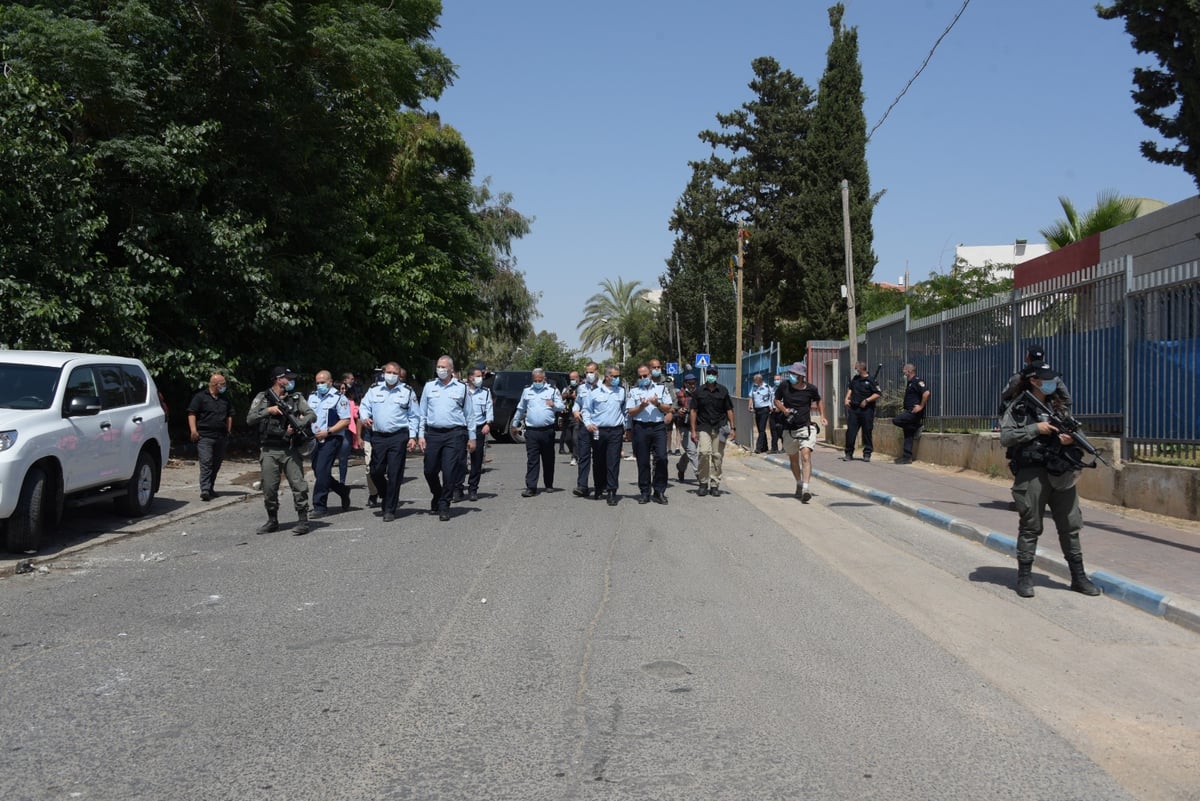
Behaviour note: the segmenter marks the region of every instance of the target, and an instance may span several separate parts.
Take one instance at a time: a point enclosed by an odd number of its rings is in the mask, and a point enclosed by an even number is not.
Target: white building
[[[972,268],[992,268],[992,275],[996,278],[1013,278],[1012,267],[1050,252],[1050,246],[1045,243],[1029,243],[1025,240],[1017,239],[1014,243],[1003,245],[968,246],[960,244],[955,249],[956,263],[960,260]],[[993,269],[1000,266],[1004,269]]]

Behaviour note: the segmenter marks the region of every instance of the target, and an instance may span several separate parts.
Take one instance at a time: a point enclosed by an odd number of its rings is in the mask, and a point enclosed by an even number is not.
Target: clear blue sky
[[[689,176],[688,162],[709,155],[697,133],[716,126],[715,116],[748,102],[752,59],[769,55],[817,87],[830,38],[826,0],[653,0],[580,3],[557,0],[446,0],[436,43],[458,67],[458,78],[435,106],[443,121],[461,131],[476,157],[476,180],[491,176],[494,190],[512,192],[514,208],[535,219],[531,233],[514,250],[530,289],[541,294],[537,325],[576,348],[582,307],[604,278],[626,278],[656,289],[672,244],[668,218]],[[1130,92],[1132,67],[1152,62],[1134,52],[1121,22],[1097,19],[1093,0],[972,0],[929,64],[876,133],[867,150],[873,191],[887,190],[874,215],[876,280],[897,282],[908,264],[914,282],[952,265],[955,245],[1005,244],[1019,238],[1042,242],[1039,231],[1061,216],[1060,193],[1088,209],[1103,188],[1175,203],[1196,193],[1192,180],[1180,169],[1148,163],[1137,146],[1153,133],[1136,118]],[[962,0],[847,0],[845,24],[858,27],[868,129],[876,123],[962,5]]]

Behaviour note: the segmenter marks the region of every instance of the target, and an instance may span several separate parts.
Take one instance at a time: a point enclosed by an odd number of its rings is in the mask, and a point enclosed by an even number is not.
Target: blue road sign
[[[666,365],[666,370],[668,375],[677,375],[679,372],[679,364],[675,362],[668,362]]]
[[[706,353],[696,353],[694,364],[698,368],[707,368],[711,363],[710,355]]]

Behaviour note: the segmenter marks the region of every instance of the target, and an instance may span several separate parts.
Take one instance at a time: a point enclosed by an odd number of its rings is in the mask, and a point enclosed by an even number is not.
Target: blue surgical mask
[[[569,383],[570,387],[576,387],[578,382],[576,381],[578,380],[570,380]]]
[[[796,384],[798,381],[800,377],[795,374],[791,372],[788,376],[788,382],[791,384]]]
[[[1049,395],[1055,392],[1057,388],[1057,380],[1055,379],[1042,380],[1041,389],[1044,395]]]
[[[319,395],[324,396],[328,394],[330,390],[330,385],[323,383],[319,383],[316,388]]]
[[[219,387],[218,388],[218,392],[219,394],[223,394],[227,391],[227,387],[223,385]]]
[[[289,380],[285,388],[285,392],[292,392],[295,388],[295,380]]]
[[[611,377],[610,382],[610,386],[613,388],[619,388],[621,385],[621,380],[619,376],[614,376],[616,377]]]
[[[653,378],[659,378],[663,375],[661,369],[654,369],[650,372]]]
[[[652,382],[650,378],[639,378],[638,384],[641,389],[649,388]]]
[[[531,386],[534,391],[541,391],[545,386],[545,382],[533,382]]]

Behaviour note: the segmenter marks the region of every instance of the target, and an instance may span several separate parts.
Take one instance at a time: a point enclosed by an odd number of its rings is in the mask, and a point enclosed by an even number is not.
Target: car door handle
[[[137,416],[132,418],[132,422],[136,424],[140,424],[143,422],[143,418],[141,416]]]
[[[103,430],[107,430],[111,428],[111,422],[102,422],[99,427]]]

